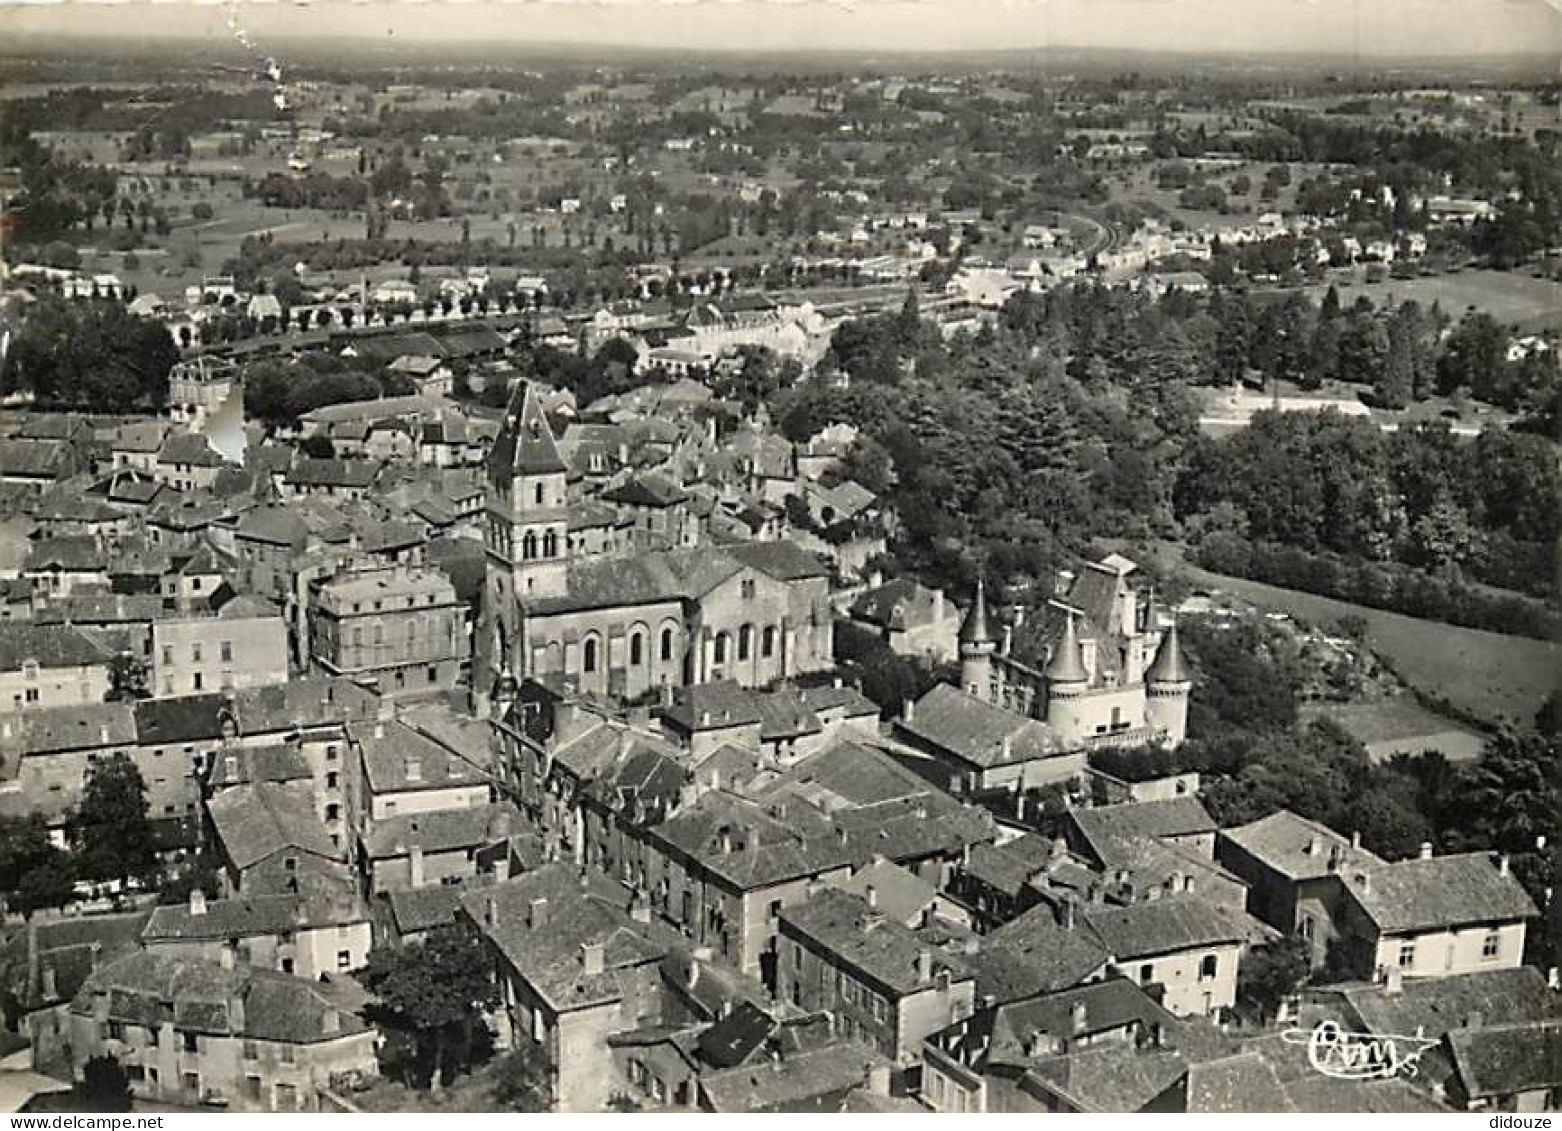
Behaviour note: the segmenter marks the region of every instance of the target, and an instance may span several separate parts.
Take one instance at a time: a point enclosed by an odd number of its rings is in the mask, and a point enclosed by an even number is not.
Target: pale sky
[[[571,43],[714,50],[956,50],[1085,46],[1186,51],[1324,52],[1366,56],[1429,55],[1461,57],[1517,53],[1562,53],[1562,0],[819,0],[292,0],[117,0],[0,0],[0,41],[30,32],[102,35],[228,37],[231,13],[256,41],[312,35],[354,35],[401,42]]]

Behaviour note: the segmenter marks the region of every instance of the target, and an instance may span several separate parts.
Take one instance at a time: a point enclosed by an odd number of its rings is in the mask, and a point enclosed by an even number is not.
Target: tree
[[[19,818],[0,818],[0,893],[4,893],[9,906],[27,918],[37,909],[65,906],[74,896],[74,876],[69,857],[51,842],[45,821],[38,813]]]
[[[551,1111],[554,1103],[549,1064],[544,1050],[526,1037],[517,1037],[517,1047],[494,1064],[494,1100],[518,1112],[543,1113]]]
[[[304,455],[314,458],[321,458],[330,459],[336,456],[334,445],[328,436],[317,433],[305,438],[299,445],[300,450]]]
[[[1284,1002],[1295,994],[1310,972],[1310,956],[1307,943],[1300,938],[1288,936],[1253,949],[1244,956],[1239,968],[1237,988],[1237,1009],[1240,1014],[1263,1027],[1275,1018]]]
[[[453,1042],[469,1047],[477,1030],[483,1027],[483,1014],[499,1002],[491,961],[484,943],[469,927],[453,924],[434,929],[421,945],[398,950],[383,948],[373,951],[361,978],[366,987],[381,998],[378,1010],[389,1025],[411,1035],[430,1062],[430,1089],[436,1093],[442,1089]]]
[[[166,327],[159,322],[134,315],[119,303],[74,303],[46,294],[31,305],[14,338],[6,364],[0,368],[0,395],[27,391],[43,403],[88,410],[122,412],[134,406],[161,407],[167,400],[169,370],[178,359],[178,351]]]
[[[157,873],[158,865],[155,837],[147,812],[145,783],[135,763],[123,752],[95,761],[89,769],[80,805],[70,824],[70,837],[77,854],[81,877],[96,881],[118,880],[123,883],[131,879],[149,880]]]
[[[110,663],[110,689],[106,696],[106,702],[129,701],[149,697],[149,667],[146,661],[127,650],[116,653]]]
[[[105,1055],[89,1058],[83,1066],[83,1078],[78,1090],[82,1098],[91,1103],[91,1110],[105,1112],[127,1112],[132,1109],[133,1097],[127,1073],[114,1057]]]

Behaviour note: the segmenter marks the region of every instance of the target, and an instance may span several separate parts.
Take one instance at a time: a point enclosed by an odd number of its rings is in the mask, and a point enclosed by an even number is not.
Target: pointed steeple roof
[[[516,387],[487,461],[488,476],[495,484],[505,484],[516,475],[523,475],[565,472],[567,467],[562,457],[533,384],[523,381]]]
[[[1150,683],[1186,683],[1192,680],[1191,670],[1182,652],[1178,635],[1177,623],[1174,619],[1161,642],[1146,678]]]
[[[1083,661],[1082,651],[1076,631],[1073,611],[1069,609],[1063,634],[1056,647],[1047,668],[1046,675],[1051,683],[1087,683],[1089,677]]]
[[[959,632],[959,643],[964,644],[989,644],[994,642],[989,627],[983,580],[979,577],[975,597]]]

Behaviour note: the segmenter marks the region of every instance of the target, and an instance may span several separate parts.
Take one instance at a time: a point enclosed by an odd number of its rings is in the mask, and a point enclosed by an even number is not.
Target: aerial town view
[[[0,9],[0,1115],[298,1113],[1340,1113],[1522,1117],[1562,1111],[1562,80],[1562,7],[1544,0],[925,0],[287,5],[134,1]]]

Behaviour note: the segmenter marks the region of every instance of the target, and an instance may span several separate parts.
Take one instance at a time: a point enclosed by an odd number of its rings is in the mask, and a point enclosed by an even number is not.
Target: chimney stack
[[[605,969],[605,961],[604,944],[600,942],[581,944],[581,960],[584,974],[589,977],[601,975]]]
[[[204,891],[198,887],[192,887],[188,899],[188,911],[192,917],[205,915],[207,911],[207,899]]]
[[[1396,966],[1388,968],[1385,975],[1384,992],[1386,996],[1398,996],[1403,990],[1403,971]]]
[[[1419,847],[1419,858],[1423,860],[1430,859],[1434,856],[1433,844],[1429,841],[1422,841]]]
[[[877,910],[878,905],[878,899],[876,885],[868,884],[865,892],[868,908]]]
[[[51,1004],[58,998],[56,971],[52,965],[44,965],[40,971],[41,985],[41,995],[44,1002]]]
[[[545,926],[548,920],[548,900],[542,896],[531,900],[528,909],[528,928],[534,930]]]
[[[1498,859],[1498,868],[1499,874],[1505,877],[1510,876],[1510,859],[1507,853],[1502,853]]]
[[[924,948],[918,951],[917,962],[917,978],[919,984],[931,981],[933,956],[931,950]]]

